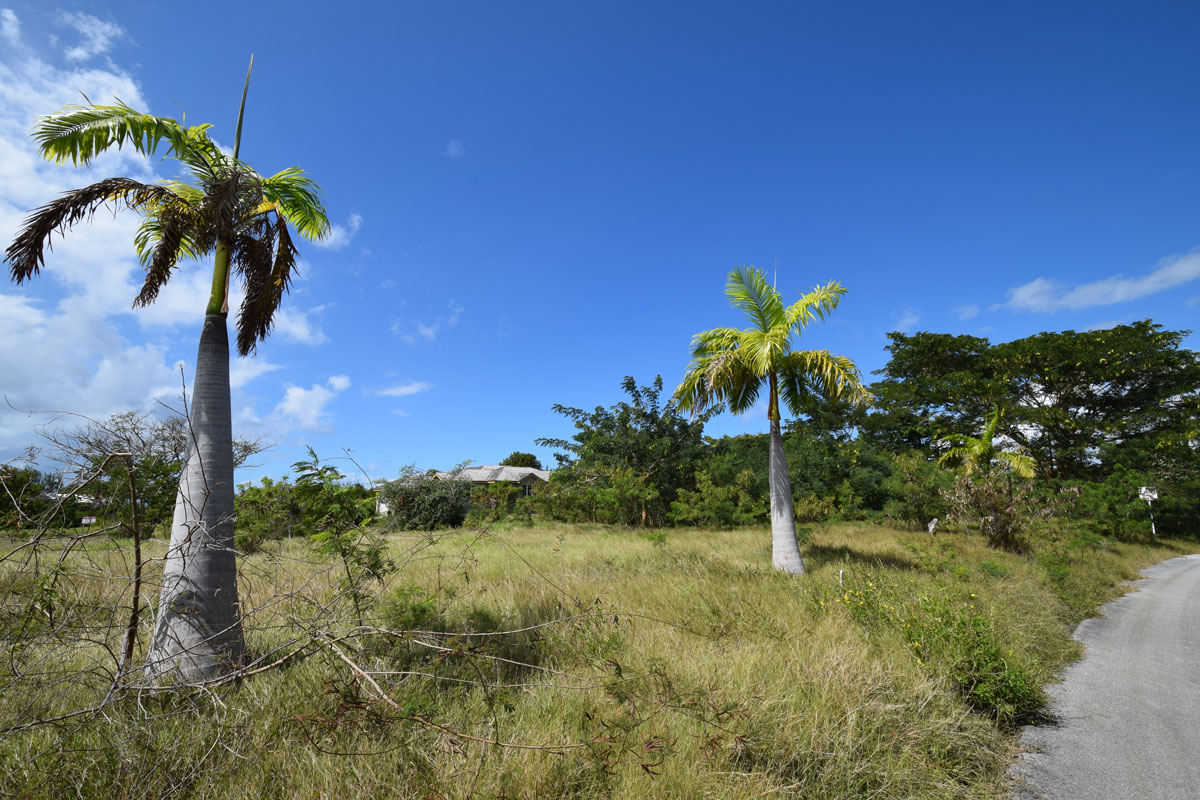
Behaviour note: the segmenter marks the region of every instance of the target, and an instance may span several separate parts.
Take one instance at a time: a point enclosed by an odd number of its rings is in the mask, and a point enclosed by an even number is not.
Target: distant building
[[[550,471],[525,467],[485,465],[465,468],[457,472],[438,472],[437,477],[442,478],[456,477],[478,485],[486,485],[499,482],[515,483],[523,487],[522,496],[532,495],[533,486],[540,482],[544,483],[549,481]]]
[[[487,465],[475,467],[468,467],[457,471],[428,473],[439,479],[456,478],[467,481],[478,487],[496,483],[512,483],[521,487],[521,496],[527,497],[531,495],[536,484],[549,482],[550,471],[525,467]],[[376,494],[375,511],[382,516],[391,513],[388,505],[380,495],[382,484],[372,489]],[[398,479],[402,481],[419,481],[423,479],[419,474],[413,477]]]

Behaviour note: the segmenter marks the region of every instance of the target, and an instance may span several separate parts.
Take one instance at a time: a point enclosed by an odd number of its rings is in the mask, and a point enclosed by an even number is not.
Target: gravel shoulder
[[[1022,753],[1013,769],[1016,800],[1195,800],[1200,797],[1200,553],[1168,560],[1143,571],[1134,591],[1100,609],[1103,617],[1084,621],[1073,634],[1085,647],[1084,657],[1064,671],[1062,682],[1049,687],[1051,723],[1022,729]]]

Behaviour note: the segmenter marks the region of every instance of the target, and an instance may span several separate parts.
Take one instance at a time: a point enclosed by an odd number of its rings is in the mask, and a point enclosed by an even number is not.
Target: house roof
[[[500,481],[509,482],[519,482],[532,475],[543,481],[548,481],[550,476],[549,471],[524,467],[485,465],[483,466],[465,468],[458,472],[457,477],[476,483],[487,483]],[[439,472],[438,476],[443,478],[451,476],[455,473]]]

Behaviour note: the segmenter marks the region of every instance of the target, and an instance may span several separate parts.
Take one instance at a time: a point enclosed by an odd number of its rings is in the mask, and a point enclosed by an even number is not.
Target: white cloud
[[[230,387],[236,389],[243,386],[252,380],[262,375],[282,368],[281,366],[255,357],[240,357],[233,360],[230,367]]]
[[[113,23],[101,20],[91,15],[79,12],[62,12],[59,17],[59,22],[72,28],[82,36],[82,42],[66,50],[65,57],[71,61],[82,61],[94,56],[106,53],[110,48],[113,41],[124,36],[125,32],[121,27]]]
[[[969,305],[959,306],[953,310],[960,320],[967,320],[975,318],[979,314],[980,310],[978,305],[971,304]]]
[[[403,417],[408,417],[412,415],[409,412],[398,408],[390,409],[390,413],[396,416]]]
[[[1184,284],[1200,277],[1200,253],[1191,253],[1187,255],[1166,257],[1149,273],[1131,279],[1120,274],[1094,282],[1072,286],[1059,281],[1040,277],[1026,284],[1010,289],[1007,301],[1000,306],[1023,312],[1053,312],[1065,309],[1075,310],[1128,302]]]
[[[311,319],[309,315],[318,315],[326,306],[318,306],[305,311],[283,308],[276,312],[274,319],[274,332],[297,343],[315,346],[327,342],[328,338],[318,323]]]
[[[463,145],[459,139],[452,139],[447,144],[443,150],[442,155],[453,158],[461,157],[466,153]]]
[[[353,239],[361,227],[363,219],[358,213],[352,213],[347,219],[345,225],[333,224],[329,234],[325,239],[314,242],[315,245],[321,248],[333,250],[339,250],[347,246]]]
[[[1112,319],[1091,324],[1084,328],[1085,331],[1091,331],[1108,330],[1122,324],[1121,320]]]
[[[11,46],[16,47],[20,42],[20,23],[18,18],[14,12],[10,9],[0,9],[0,36]]]
[[[281,422],[309,430],[326,431],[330,430],[330,424],[326,411],[327,406],[343,391],[349,387],[351,382],[347,375],[334,375],[327,380],[326,385],[315,384],[309,389],[290,385],[286,387],[284,397],[274,409],[273,415]]]
[[[1187,307],[1191,308],[1195,307],[1200,304],[1200,296],[1196,296],[1189,299],[1186,303]]]
[[[403,397],[413,395],[433,389],[433,385],[424,381],[414,381],[409,383],[398,385],[375,391],[375,394],[382,396],[395,397]]]
[[[918,315],[910,310],[905,310],[895,325],[896,330],[904,333],[908,333],[916,326],[920,319]]]
[[[157,399],[175,403],[183,384],[170,350],[177,344],[166,339],[140,345],[128,341],[118,323],[130,313],[141,272],[131,245],[138,221],[136,215],[99,213],[93,221],[77,226],[64,238],[56,238],[40,273],[22,286],[0,283],[0,388],[14,406],[31,411],[66,411],[99,418],[130,409],[154,410]],[[11,10],[0,9],[0,240],[10,243],[30,210],[66,191],[118,173],[152,182],[156,177],[145,159],[128,150],[105,153],[89,169],[55,165],[41,159],[28,133],[33,120],[67,105],[81,102],[83,93],[97,103],[107,103],[118,97],[138,108],[146,105],[138,84],[117,67],[60,69],[41,59],[22,38],[21,22]],[[33,427],[53,420],[19,413],[0,404],[0,460],[37,440]],[[180,351],[194,353],[199,320]]]
[[[465,310],[453,300],[449,300],[448,305],[448,315],[440,316],[431,323],[425,323],[415,320],[396,319],[390,324],[389,329],[392,333],[408,344],[417,344],[420,340],[434,341],[443,328],[456,326]]]

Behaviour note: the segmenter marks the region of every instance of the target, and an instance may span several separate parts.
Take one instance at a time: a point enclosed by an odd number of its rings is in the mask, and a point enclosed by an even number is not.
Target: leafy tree
[[[675,395],[681,408],[699,412],[726,401],[733,413],[743,413],[753,406],[765,381],[768,387],[768,417],[770,424],[769,476],[774,567],[797,575],[805,571],[796,536],[793,502],[780,428],[780,397],[794,414],[802,413],[810,395],[843,396],[855,403],[867,400],[857,367],[849,359],[823,350],[792,350],[792,344],[814,320],[822,320],[836,308],[845,291],[836,281],[813,289],[786,308],[778,291],[768,283],[763,271],[745,265],[731,271],[726,290],[732,304],[746,314],[752,325],[747,329],[719,328],[697,334],[692,341],[692,362]]]
[[[536,455],[519,451],[515,451],[500,462],[500,466],[526,467],[540,470],[544,468]]]
[[[1106,475],[1118,462],[1130,467],[1136,453],[1151,454],[1157,442],[1185,428],[1200,393],[1200,354],[1180,348],[1187,331],[1168,331],[1148,320],[1099,331],[1044,333],[1000,345],[995,348],[999,369],[1007,382],[1014,407],[1014,421],[1002,431],[1036,459],[1044,475],[1064,479]]]
[[[1162,459],[1160,443],[1185,441],[1189,424],[1195,425],[1200,395],[1200,355],[1181,347],[1186,331],[1168,331],[1147,320],[1106,330],[1049,332],[997,345],[977,337],[927,333],[889,334],[891,359],[883,371],[884,379],[873,386],[878,408],[864,422],[864,436],[899,453],[914,448],[931,454],[940,451],[940,442],[976,434],[977,421],[997,406],[1006,409],[993,434],[1007,438],[1033,459],[1038,474],[1064,480],[1103,477],[1118,463],[1145,469],[1177,459]]]
[[[544,501],[549,505],[559,488],[586,486],[595,493],[593,512],[602,515],[599,520],[631,525],[660,525],[680,490],[694,487],[695,475],[705,455],[703,424],[721,408],[713,408],[690,419],[681,413],[674,399],[659,403],[664,382],[658,375],[651,385],[639,387],[633,377],[626,377],[621,384],[630,399],[607,408],[599,407],[590,412],[557,404],[552,409],[570,419],[578,431],[571,439],[537,439],[536,444],[566,451],[554,454],[562,469],[557,471]]]
[[[948,435],[972,433],[975,421],[1006,394],[1002,383],[996,380],[990,343],[986,338],[924,332],[909,334],[895,332],[887,334],[891,342],[886,348],[891,354],[888,364],[875,374],[883,374],[883,379],[870,387],[874,399],[873,410],[863,421],[864,437],[898,454],[914,450],[934,452],[938,440]]]
[[[92,217],[100,207],[127,208],[144,216],[134,242],[146,274],[134,306],[152,304],[180,260],[214,255],[213,278],[200,339],[193,387],[188,458],[180,480],[156,626],[148,655],[147,674],[193,681],[219,677],[242,659],[244,642],[240,620],[233,541],[234,490],[227,317],[230,277],[240,276],[246,293],[237,321],[237,349],[245,356],[270,332],[274,314],[288,288],[297,255],[288,223],[309,239],[323,238],[330,228],[318,187],[296,166],[264,178],[239,158],[242,123],[249,80],[248,71],[231,154],[225,154],[209,136],[209,124],[188,127],[176,120],[142,113],[123,104],[72,106],[38,121],[33,134],[44,157],[59,163],[87,164],[108,149],[128,145],[147,157],[161,150],[180,164],[188,179],[149,185],[126,177],[110,178],[68,193],[34,211],[5,254],[14,280],[20,283],[39,273],[50,237]]]
[[[32,467],[22,467],[11,464],[2,464],[0,468],[0,528],[19,528],[29,523],[49,506],[44,496],[47,482],[38,470]]]

